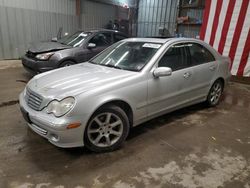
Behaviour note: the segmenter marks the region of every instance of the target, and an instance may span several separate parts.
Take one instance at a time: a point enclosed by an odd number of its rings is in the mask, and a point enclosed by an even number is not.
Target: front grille
[[[28,106],[37,111],[41,109],[40,108],[43,98],[38,94],[32,91],[28,88],[26,90],[26,101],[28,105]]]
[[[35,58],[36,54],[29,51],[27,51],[26,56],[30,58]]]

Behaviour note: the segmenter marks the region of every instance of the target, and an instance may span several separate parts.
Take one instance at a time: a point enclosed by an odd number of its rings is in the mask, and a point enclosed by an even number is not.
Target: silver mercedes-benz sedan
[[[185,107],[196,103],[205,102],[210,106],[214,106],[218,104],[224,88],[230,77],[229,67],[230,59],[222,56],[206,43],[196,39],[180,38],[159,39],[153,38],[132,38],[118,42],[87,62],[38,75],[29,81],[24,91],[20,95],[20,105],[22,113],[30,128],[40,135],[46,138],[55,145],[61,147],[72,147],[85,146],[89,149],[96,152],[110,151],[119,148],[129,134],[130,128],[148,120],[177,109]]]

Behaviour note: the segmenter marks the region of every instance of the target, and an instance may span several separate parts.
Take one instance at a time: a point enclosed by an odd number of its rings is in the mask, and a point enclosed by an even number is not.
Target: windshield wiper
[[[122,69],[122,68],[114,65],[108,64],[99,64],[101,65],[109,67],[118,69]]]
[[[94,62],[89,60],[88,63],[94,64],[98,64]]]
[[[88,61],[89,63],[98,65],[103,66],[109,67],[117,69],[124,69],[122,68],[114,65],[108,64],[102,64],[96,63],[92,61]]]

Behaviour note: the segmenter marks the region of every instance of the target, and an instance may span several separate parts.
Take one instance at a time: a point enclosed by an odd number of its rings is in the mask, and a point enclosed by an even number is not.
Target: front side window
[[[137,42],[119,42],[117,43],[116,43],[111,47],[106,50],[102,53],[91,60],[90,61],[91,63],[98,64],[104,66],[113,67],[119,69],[129,70],[134,71],[140,71],[149,61],[154,55],[161,46],[162,45],[157,43]]]
[[[197,65],[209,62],[215,61],[215,59],[213,55],[203,46],[199,44],[195,43],[190,43],[186,45],[189,50],[190,54],[191,61],[191,65]]]
[[[93,43],[96,44],[97,47],[100,46],[98,47],[103,46],[109,46],[111,44],[112,38],[111,33],[100,33],[98,34],[92,38],[89,42],[89,43]]]
[[[58,40],[58,42],[62,44],[67,45],[74,47],[76,47],[80,46],[85,39],[92,33],[90,32],[78,32],[76,33],[72,34],[74,35],[67,36],[63,38]]]
[[[168,67],[172,69],[172,71],[174,71],[185,68],[188,66],[187,63],[187,57],[185,47],[183,44],[176,44],[169,48],[166,53],[165,53],[161,59],[158,64],[158,67]]]

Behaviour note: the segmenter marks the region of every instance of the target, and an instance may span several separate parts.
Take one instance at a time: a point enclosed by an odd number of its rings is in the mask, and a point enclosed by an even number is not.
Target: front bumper
[[[51,114],[46,114],[41,111],[36,111],[32,109],[29,107],[24,99],[23,93],[21,93],[19,97],[19,101],[21,110],[24,117],[24,118],[28,124],[29,127],[35,132],[46,139],[53,144],[59,147],[67,148],[72,147],[79,147],[84,145],[83,140],[84,140],[83,136],[84,136],[85,121],[80,119],[80,117],[63,117],[57,118],[55,117]],[[70,129],[66,129],[67,125],[74,122],[81,122],[81,126],[76,128]]]
[[[30,58],[25,55],[22,58],[22,63],[24,68],[29,72],[34,75],[35,74],[41,73],[44,72],[51,70],[52,70],[56,67],[54,67],[52,62],[48,61],[41,61],[31,58]]]

